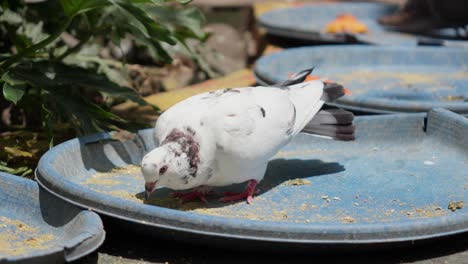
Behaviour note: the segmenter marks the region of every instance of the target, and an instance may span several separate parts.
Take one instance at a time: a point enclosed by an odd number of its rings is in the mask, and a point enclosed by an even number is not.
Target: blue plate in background
[[[254,71],[259,83],[267,85],[281,82],[288,78],[289,74],[298,72],[316,65],[313,75],[317,75],[342,84],[351,90],[352,95],[343,97],[337,100],[335,104],[346,109],[367,113],[425,112],[433,108],[442,107],[461,114],[468,114],[468,49],[458,48],[422,47],[364,46],[328,46],[293,48],[285,50],[265,56],[257,60]]]
[[[323,42],[348,43],[358,42],[383,45],[417,45],[421,36],[402,32],[394,31],[379,24],[377,20],[380,16],[391,14],[398,9],[397,5],[381,3],[321,3],[274,10],[264,14],[259,17],[258,21],[261,26],[265,27],[268,33],[284,37],[305,40]],[[344,13],[349,13],[353,15],[368,27],[369,32],[364,34],[332,34],[324,32],[327,24],[334,20],[336,16]],[[452,28],[434,30],[428,33],[423,36],[438,39],[446,39],[444,45],[467,45],[468,41],[450,41],[456,39],[456,33]]]
[[[426,113],[356,117],[356,140],[352,142],[333,141],[304,134],[300,134],[271,160],[264,180],[259,186],[261,193],[254,198],[252,206],[242,202],[227,204],[216,202],[216,198],[209,199],[209,203],[181,203],[170,195],[170,190],[162,189],[156,191],[148,204],[143,203],[144,181],[138,166],[143,155],[155,147],[152,129],[140,131],[134,139],[122,142],[113,139],[113,134],[109,133],[72,140],[57,146],[46,153],[40,161],[36,175],[40,185],[60,199],[124,221],[133,230],[145,227],[148,233],[158,234],[169,231],[173,238],[182,240],[189,239],[219,245],[234,241],[238,247],[250,241],[255,248],[270,243],[275,250],[279,244],[321,245],[325,244],[349,246],[408,241],[438,237],[468,231],[468,212],[466,208],[451,211],[447,208],[453,202],[466,201],[468,197],[468,171],[466,167],[468,160],[468,119],[445,110],[436,110],[429,114],[425,123]],[[214,190],[221,193],[227,190],[242,190],[244,184]]]
[[[96,250],[104,241],[105,234],[101,220],[97,214],[89,211],[84,211],[74,206],[57,199],[50,194],[39,189],[36,182],[0,172],[0,263],[62,263],[72,261],[84,256]]]

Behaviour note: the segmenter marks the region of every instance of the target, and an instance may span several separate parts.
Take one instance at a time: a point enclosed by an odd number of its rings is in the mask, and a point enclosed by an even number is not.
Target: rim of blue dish
[[[356,112],[360,113],[373,114],[401,114],[406,113],[401,111],[387,110],[380,109],[370,108],[359,106],[350,105],[337,103],[335,102],[329,102],[325,104]],[[257,83],[262,86],[270,86],[271,84],[264,80],[255,72],[254,71],[254,76],[256,80]],[[468,117],[468,113],[462,113],[460,114]],[[425,112],[427,111],[422,111]]]
[[[463,54],[468,58],[468,50],[461,47],[421,47],[399,46],[374,46],[348,45],[344,47],[340,45],[328,45],[319,47],[311,46],[292,48],[280,51],[261,57],[256,63],[254,67],[254,74],[259,84],[266,85],[270,85],[281,81],[272,77],[270,72],[263,70],[268,67],[263,65],[271,65],[271,61],[277,61],[288,54],[298,54],[303,53],[324,54],[336,51],[337,49],[344,50],[349,53],[355,51],[366,53],[377,51],[420,52],[429,52],[446,53],[447,56]],[[404,113],[427,112],[434,108],[444,108],[464,115],[468,114],[468,103],[463,101],[459,102],[418,101],[378,98],[369,96],[365,97],[362,96],[358,98],[354,97],[346,97],[338,99],[333,104],[347,109],[372,113]],[[352,65],[348,67],[352,70]]]
[[[78,214],[84,215],[86,221],[98,226],[95,230],[99,229],[100,233],[92,234],[92,237],[88,237],[78,241],[71,245],[64,245],[60,247],[56,247],[49,249],[45,249],[40,252],[33,255],[23,256],[17,256],[11,257],[5,256],[0,262],[5,261],[9,263],[10,261],[15,263],[19,261],[22,263],[24,262],[39,263],[36,261],[47,261],[47,258],[50,258],[49,261],[55,260],[54,256],[61,255],[66,262],[74,261],[87,255],[93,252],[102,245],[105,239],[105,233],[101,219],[96,213],[88,211],[82,211]],[[29,188],[35,188],[39,192],[38,186],[35,181],[22,178],[22,177],[3,172],[0,172],[0,176],[8,181],[21,185],[25,185]]]
[[[398,5],[387,3],[363,2],[358,3],[318,3],[306,5],[288,7],[274,10],[262,14],[258,19],[258,24],[266,29],[268,33],[282,37],[293,38],[301,40],[306,40],[323,42],[348,43],[354,43],[358,42],[365,43],[369,42],[372,43],[372,39],[370,40],[366,38],[361,39],[360,34],[346,33],[335,33],[337,34],[322,32],[319,30],[304,30],[287,26],[283,26],[272,22],[271,16],[275,16],[289,12],[293,12],[299,8],[308,10],[318,8],[330,6],[350,7],[354,7],[378,9],[389,9],[390,11],[398,8]],[[411,44],[416,44],[417,37],[415,36],[409,39]],[[403,35],[402,38],[406,38]],[[402,35],[401,33],[397,33]]]
[[[443,46],[464,46],[468,45],[467,39],[457,37],[456,31],[449,27],[434,30],[430,32],[425,32],[413,33],[395,30],[395,28],[378,24],[376,13],[391,14],[399,8],[397,4],[378,2],[358,2],[352,3],[340,2],[330,3],[319,3],[288,7],[272,10],[263,14],[257,19],[260,26],[265,28],[270,34],[282,37],[321,42],[350,43],[357,43],[383,45],[407,45],[416,46],[425,44]],[[367,34],[339,33],[335,34],[324,32],[319,29],[305,29],[295,28],[290,25],[284,25],[276,22],[278,17],[282,17],[286,14],[294,12],[299,8],[314,12],[316,8],[330,7],[331,6],[340,7],[345,12],[354,12],[350,10],[354,8],[361,10],[364,9],[369,9],[368,14],[369,18],[377,20],[370,27],[378,26],[377,34]],[[335,17],[329,17],[330,21]],[[313,20],[309,20],[305,22],[310,22]]]
[[[83,144],[92,143],[103,140],[110,140],[112,133],[101,133],[94,135],[70,140],[61,144],[50,150],[41,158],[36,174],[36,178],[42,187],[59,198],[76,205],[109,216],[135,223],[158,228],[208,236],[275,242],[321,244],[358,244],[400,242],[439,237],[468,231],[468,213],[463,213],[431,219],[417,219],[418,225],[414,225],[415,220],[407,220],[397,223],[314,224],[290,223],[229,218],[225,217],[204,215],[193,212],[175,210],[151,205],[141,204],[102,194],[88,189],[63,178],[58,172],[52,169],[52,164],[57,156],[65,154],[68,149],[76,144]],[[363,119],[389,118],[389,116],[379,116],[357,117]],[[424,120],[425,114],[403,114],[391,116],[400,116],[415,115]],[[458,114],[448,115],[458,119]]]

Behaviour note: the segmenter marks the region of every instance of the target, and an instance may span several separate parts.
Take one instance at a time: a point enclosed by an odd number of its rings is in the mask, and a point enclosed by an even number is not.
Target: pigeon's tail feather
[[[309,125],[341,125],[352,124],[352,123],[354,119],[354,114],[351,112],[338,108],[330,106],[324,106],[314,117],[308,124]]]
[[[303,83],[309,74],[311,74],[315,67],[313,67],[309,69],[306,69],[294,75],[295,76],[291,79],[289,79],[281,83],[273,85],[273,87],[276,87],[285,88],[289,86],[301,83]]]
[[[334,109],[324,109],[320,110],[308,124],[303,128],[302,132],[327,137],[338,140],[349,141],[355,139],[355,127],[352,122],[353,122],[354,117],[353,113],[338,108]]]
[[[284,82],[273,86],[289,90],[290,98],[294,104],[297,111],[295,117],[296,122],[292,130],[293,135],[302,132],[334,139],[347,141],[355,139],[355,126],[352,124],[354,117],[353,113],[327,105],[323,106],[325,102],[331,102],[347,94],[349,91],[341,85],[337,83],[325,82],[318,80],[309,82],[302,84],[314,68],[304,70],[299,73],[295,74],[293,78]]]
[[[327,102],[331,102],[345,95],[346,93],[346,89],[341,85],[337,83],[324,83],[323,93],[321,99],[322,101]]]

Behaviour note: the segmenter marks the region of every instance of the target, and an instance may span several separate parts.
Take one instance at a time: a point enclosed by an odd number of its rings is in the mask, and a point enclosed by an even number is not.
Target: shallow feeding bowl
[[[418,32],[414,34],[406,33],[397,31],[379,24],[378,19],[383,16],[389,15],[395,13],[399,8],[397,4],[375,3],[314,3],[287,8],[277,9],[264,13],[257,19],[260,26],[264,27],[269,34],[282,37],[304,41],[334,43],[363,43],[381,45],[399,45],[414,46],[422,44],[426,41],[433,45],[461,46],[468,47],[468,42],[465,36],[457,34],[457,29],[453,28],[440,28],[423,32]],[[344,14],[351,14],[368,28],[368,32],[361,34],[349,32],[333,34],[326,32],[326,26],[338,16]]]
[[[36,176],[42,187],[60,199],[120,220],[135,229],[144,228],[147,233],[167,234],[176,239],[198,241],[219,245],[242,241],[239,245],[245,245],[251,242],[257,247],[264,245],[278,246],[295,244],[308,247],[314,245],[364,245],[417,240],[444,236],[468,231],[468,211],[460,206],[460,202],[467,200],[468,177],[468,120],[462,116],[440,109],[428,113],[356,117],[355,121],[357,129],[356,140],[352,142],[333,141],[304,134],[300,134],[271,160],[264,180],[259,186],[261,193],[254,198],[252,206],[242,202],[226,204],[216,202],[216,198],[208,199],[208,204],[195,202],[183,203],[169,195],[170,190],[158,189],[146,205],[143,201],[144,181],[137,166],[145,153],[155,148],[151,129],[141,131],[131,140],[123,141],[113,140],[113,133],[108,133],[74,139],[57,146],[45,154],[40,161]],[[241,190],[243,184],[214,190],[220,193],[226,190]]]
[[[331,46],[294,48],[285,50],[265,56],[257,60],[254,70],[258,82],[265,85],[279,83],[288,78],[289,74],[301,71],[303,69],[316,66],[312,74],[345,85],[353,94],[340,98],[333,103],[342,108],[363,113],[377,113],[426,112],[433,108],[444,108],[468,116],[468,49],[440,47],[400,47],[378,46],[356,46]]]
[[[60,263],[72,261],[91,253],[103,243],[105,234],[101,220],[97,214],[89,211],[84,211],[51,195],[50,193],[40,190],[36,182],[0,172],[0,263]]]

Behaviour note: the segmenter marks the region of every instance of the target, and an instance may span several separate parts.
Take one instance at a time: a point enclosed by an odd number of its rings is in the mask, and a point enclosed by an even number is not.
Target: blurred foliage
[[[126,86],[123,78],[126,59],[124,55],[120,57],[121,62],[104,58],[99,55],[103,46],[111,45],[118,50],[123,50],[123,41],[130,39],[139,49],[144,49],[156,65],[164,65],[172,62],[171,50],[182,49],[192,57],[209,76],[210,69],[205,67],[202,60],[190,47],[188,40],[203,41],[207,37],[203,30],[204,16],[197,8],[184,5],[191,1],[143,0],[0,0],[0,84],[2,91],[0,98],[0,110],[2,110],[2,126],[0,132],[5,131],[35,130],[47,136],[50,147],[57,136],[57,129],[64,126],[75,129],[73,135],[79,135],[112,129],[135,129],[142,126],[117,116],[110,111],[112,105],[128,99],[142,105],[147,104],[134,90]],[[29,167],[24,167],[13,169],[8,167],[7,160],[28,159],[31,146],[6,147],[2,144],[4,155],[0,157],[0,169],[15,174],[28,174]]]

